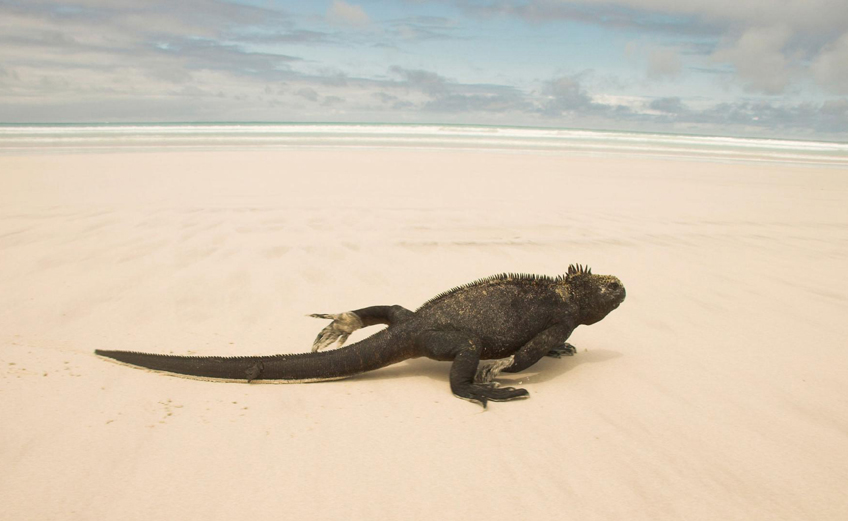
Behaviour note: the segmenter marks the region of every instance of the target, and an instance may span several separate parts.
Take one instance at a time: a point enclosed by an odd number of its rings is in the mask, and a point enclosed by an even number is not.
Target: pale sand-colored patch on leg
[[[514,355],[505,358],[490,360],[480,360],[474,382],[477,383],[493,383],[493,380],[505,369],[511,366],[514,361]]]
[[[317,352],[337,342],[340,348],[351,334],[364,326],[359,316],[352,312],[344,312],[339,314],[309,314],[310,317],[334,320],[320,332],[313,343],[312,352]]]

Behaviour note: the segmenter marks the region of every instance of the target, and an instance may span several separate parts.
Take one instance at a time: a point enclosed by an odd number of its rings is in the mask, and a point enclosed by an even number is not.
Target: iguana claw
[[[566,342],[564,345],[553,348],[548,352],[546,356],[556,358],[560,358],[563,356],[571,356],[575,355],[577,351],[574,346]]]
[[[309,317],[334,320],[320,332],[313,343],[312,352],[317,352],[337,342],[339,348],[344,344],[352,332],[363,327],[361,319],[354,312],[346,312],[338,314],[310,314]]]

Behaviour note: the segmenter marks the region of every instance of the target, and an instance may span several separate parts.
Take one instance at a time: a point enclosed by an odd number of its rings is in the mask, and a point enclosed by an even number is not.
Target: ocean
[[[727,162],[787,163],[840,168],[848,167],[848,143],[779,139],[768,139],[569,129],[458,125],[401,124],[214,123],[141,123],[137,124],[30,124],[0,125],[0,153],[54,153],[110,151],[185,150],[279,148],[284,149],[335,148],[373,148],[471,150],[542,154],[554,153],[574,153],[593,156],[642,157]]]

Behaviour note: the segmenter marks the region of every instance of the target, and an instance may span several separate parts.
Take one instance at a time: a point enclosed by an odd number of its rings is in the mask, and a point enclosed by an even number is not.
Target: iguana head
[[[609,275],[593,275],[590,268],[579,265],[570,265],[564,281],[568,288],[569,297],[578,305],[578,323],[587,325],[597,323],[624,301],[626,294],[624,286],[617,277]]]

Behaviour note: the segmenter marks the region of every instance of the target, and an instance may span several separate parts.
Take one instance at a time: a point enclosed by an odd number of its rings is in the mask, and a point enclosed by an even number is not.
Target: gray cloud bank
[[[848,94],[848,46],[848,5],[842,0],[605,0],[454,0],[457,6],[474,16],[485,18],[512,17],[539,24],[568,20],[637,31],[677,36],[685,40],[692,40],[692,48],[704,53],[715,63],[731,66],[739,79],[750,91],[768,94],[781,94],[795,82],[811,78],[827,91],[837,94]],[[702,43],[705,38],[715,42],[705,48]],[[663,62],[674,58],[654,56]]]
[[[0,0],[0,122],[197,121],[362,121],[505,124],[842,139],[848,138],[848,102],[841,97],[819,102],[790,103],[768,98],[712,104],[675,98],[647,98],[627,101],[601,96],[580,75],[556,75],[524,88],[508,85],[463,83],[429,70],[388,63],[382,73],[363,78],[337,70],[313,69],[297,52],[298,46],[347,46],[351,40],[332,26],[303,29],[284,11],[211,0],[183,0],[177,3],[154,0],[84,0],[44,2]],[[753,63],[749,69],[737,64],[741,78],[747,73],[759,91],[778,91],[791,82],[790,47],[796,32],[817,27],[831,35],[820,37],[817,49],[807,60],[809,69],[836,87],[847,81],[848,40],[838,35],[840,23],[818,17],[798,18],[786,29],[775,29],[782,18],[774,14],[760,34],[740,29],[739,37],[716,50],[722,60]],[[616,2],[630,16],[612,17],[602,23],[637,24],[668,32],[687,22],[703,34],[722,34],[752,15],[739,7],[737,18],[712,10],[690,11],[665,0]],[[463,5],[480,16],[511,15],[532,19],[544,16],[595,17],[602,3],[588,2],[532,2]],[[455,37],[453,23],[441,18],[416,18],[388,21],[381,36],[388,47],[399,41]],[[680,75],[682,66],[676,54],[654,49],[649,56],[649,73],[660,79]],[[336,23],[345,12],[355,31],[370,20],[336,2]],[[753,62],[782,44],[770,67]],[[785,78],[762,72],[775,64],[783,66]],[[290,44],[284,54],[267,50],[280,43]],[[661,8],[674,15],[663,19],[652,14]]]

